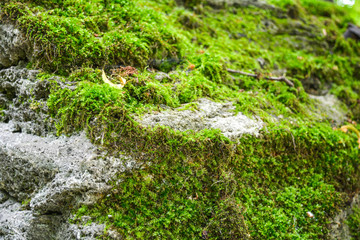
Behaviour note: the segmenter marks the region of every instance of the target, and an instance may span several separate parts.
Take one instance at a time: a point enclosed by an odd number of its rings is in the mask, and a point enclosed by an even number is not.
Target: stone
[[[11,123],[0,123],[0,189],[1,193],[7,192],[8,198],[2,197],[4,202],[0,204],[0,239],[32,239],[36,240],[57,239],[71,239],[80,234],[81,239],[94,239],[103,232],[104,227],[95,224],[87,227],[80,225],[70,225],[68,221],[71,209],[82,204],[90,205],[95,203],[99,196],[109,191],[112,187],[108,184],[119,172],[138,167],[135,161],[129,157],[121,155],[116,157],[106,156],[106,152],[101,152],[89,141],[84,133],[69,137],[63,136],[59,137],[51,136],[42,137],[24,133],[13,133]],[[21,203],[26,203],[26,211]]]
[[[343,240],[349,240],[353,239],[351,235],[349,227],[346,222],[349,218],[352,213],[353,213],[353,209],[356,207],[360,207],[360,195],[356,194],[351,200],[349,204],[344,208],[339,211],[333,219],[331,219],[329,226],[329,239],[334,240],[340,239]]]
[[[240,113],[234,114],[235,108],[231,103],[218,103],[204,98],[197,100],[197,110],[185,110],[188,104],[186,104],[179,108],[172,110],[168,110],[157,113],[153,113],[147,114],[137,119],[143,126],[155,127],[156,125],[167,126],[173,129],[181,131],[185,131],[189,130],[200,131],[204,129],[219,129],[223,135],[233,140],[235,140],[245,134],[249,134],[259,136],[259,135],[264,123],[259,118],[255,116],[252,119]]]
[[[0,69],[16,65],[22,60],[29,60],[31,57],[31,52],[30,43],[21,31],[11,24],[0,24]]]
[[[155,78],[154,76],[155,80],[157,80],[161,82],[171,81],[171,77],[166,73],[162,72],[158,72],[155,76]]]
[[[39,71],[35,70],[29,70],[21,66],[13,66],[6,69],[0,70],[0,105],[2,109],[3,115],[0,114],[0,121],[12,122],[14,129],[13,131],[31,133],[37,135],[45,135],[49,132],[55,132],[55,129],[53,125],[49,123],[50,117],[47,113],[47,109],[46,100],[50,93],[50,85],[48,81],[38,81],[36,77]]]
[[[336,96],[329,94],[327,94],[323,96],[318,96],[309,94],[309,97],[314,100],[315,104],[315,108],[314,110],[317,114],[319,119],[329,120],[336,126],[343,124],[346,119],[347,112],[345,104],[336,98]]]
[[[357,26],[353,24],[349,23],[348,26],[348,27],[345,33],[344,34],[344,38],[346,39],[351,38],[356,40],[360,40],[360,28]]]

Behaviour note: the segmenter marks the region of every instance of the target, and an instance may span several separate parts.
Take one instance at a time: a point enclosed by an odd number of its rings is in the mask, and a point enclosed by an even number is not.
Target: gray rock
[[[0,24],[0,69],[12,66],[17,65],[20,60],[26,60],[30,58],[31,54],[30,46],[29,42],[25,37],[21,31],[11,24]]]
[[[103,228],[95,224],[89,227],[70,225],[67,220],[70,216],[70,209],[83,204],[91,205],[103,194],[112,188],[107,183],[114,178],[116,174],[130,168],[138,167],[134,160],[126,156],[112,157],[106,157],[104,152],[100,152],[90,142],[83,133],[79,135],[68,137],[56,137],[52,136],[42,137],[24,133],[13,133],[11,124],[0,123],[0,190],[5,191],[13,198],[0,205],[0,239],[32,239],[36,240],[59,239],[78,239],[70,236],[78,236],[80,231],[81,239],[95,239],[94,235],[102,233]],[[24,211],[20,201],[30,200]],[[63,229],[67,229],[65,237]],[[13,219],[8,221],[5,219]]]
[[[162,72],[158,72],[155,76],[154,78],[157,80],[163,82],[161,81],[167,80],[169,80],[167,81],[171,80],[171,77],[166,73]]]
[[[350,205],[340,211],[331,221],[330,226],[329,224],[330,234],[330,239],[333,240],[339,240],[337,239],[346,240],[350,240],[352,239],[349,227],[346,223],[346,221],[353,212],[353,208],[356,207],[360,207],[360,195],[358,194],[353,197],[351,202]]]
[[[46,100],[49,94],[50,85],[49,85],[48,81],[40,81],[36,79],[36,77],[39,71],[33,70],[29,70],[20,66],[13,67],[15,66],[6,69],[0,70],[0,108],[2,108],[3,114],[0,114],[0,121],[12,122],[14,127],[13,131],[30,133],[38,135],[46,135],[48,131],[55,131],[54,127],[47,120],[51,118],[47,114],[47,109]]]
[[[189,130],[200,131],[204,129],[219,129],[223,134],[225,136],[233,140],[239,138],[244,134],[251,134],[257,136],[262,128],[264,123],[260,119],[255,116],[251,119],[241,113],[235,114],[235,107],[230,103],[218,103],[205,99],[199,99],[197,102],[197,110],[181,110],[187,107],[187,104],[175,110],[169,110],[158,113],[147,114],[142,117],[137,119],[142,125],[147,126],[154,127],[157,125],[170,127],[175,130],[184,131]]]
[[[0,191],[0,204],[1,204],[8,200],[9,198],[8,194],[4,193],[5,192]]]
[[[360,28],[357,26],[353,24],[349,23],[348,26],[347,30],[344,34],[344,38],[346,39],[351,38],[356,40],[360,40]]]
[[[329,120],[335,123],[333,124],[338,126],[343,123],[346,119],[347,109],[346,105],[336,98],[334,95],[328,94],[324,96],[320,96],[310,95],[309,93],[309,97],[314,100],[315,104],[315,107],[314,112],[317,116],[317,118],[322,119]]]
[[[64,225],[59,229],[58,234],[55,239],[64,240],[77,240],[79,239],[84,240],[88,240],[99,239],[98,237],[104,234],[105,226],[104,224],[100,224],[92,223],[88,225],[82,225],[70,224]]]
[[[30,222],[32,221],[33,217],[31,211],[26,210],[24,211],[21,210],[21,204],[13,199],[10,199],[0,205],[0,240],[27,240],[26,233],[30,226]]]

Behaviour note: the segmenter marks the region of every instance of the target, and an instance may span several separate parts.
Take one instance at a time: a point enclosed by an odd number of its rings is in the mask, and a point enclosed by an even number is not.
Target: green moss
[[[248,233],[254,238],[278,238],[285,239],[293,237],[306,238],[325,238],[327,233],[326,225],[327,219],[335,213],[338,207],[342,206],[341,195],[335,189],[345,187],[349,192],[359,184],[359,173],[356,169],[348,166],[358,166],[358,151],[349,136],[335,132],[325,125],[312,126],[311,131],[307,126],[295,127],[288,131],[274,128],[260,138],[248,137],[241,140],[240,144],[234,145],[220,136],[219,132],[181,133],[164,128],[142,131],[132,135],[130,129],[137,126],[130,123],[111,123],[108,119],[99,126],[114,126],[111,131],[114,136],[108,143],[115,144],[123,150],[128,149],[143,167],[126,171],[118,176],[121,181],[114,181],[112,191],[100,202],[83,213],[78,213],[77,217],[88,215],[101,222],[105,222],[128,238],[141,238],[145,233],[151,239],[170,238],[200,238],[205,231],[211,239],[241,237],[248,237]],[[317,221],[307,217],[306,211],[312,211],[316,216]],[[100,135],[92,129],[91,134]]]
[[[34,58],[35,65],[50,71],[55,71],[60,74],[68,74],[77,67],[92,66],[102,67],[107,64],[128,64],[142,67],[146,66],[150,58],[173,56],[178,55],[178,50],[173,46],[177,40],[175,34],[170,27],[165,27],[162,15],[149,8],[135,5],[132,1],[111,1],[110,5],[105,7],[102,1],[94,1],[87,3],[73,1],[58,2],[48,1],[41,2],[43,6],[52,7],[53,9],[47,10],[34,4],[30,6],[16,2],[6,4],[3,9],[2,18],[15,21],[26,33],[26,37],[36,44],[37,52]],[[102,22],[98,19],[96,24],[94,15],[101,16]],[[100,33],[100,29],[105,32]]]
[[[360,85],[358,79],[359,43],[341,37],[349,18],[344,16],[344,10],[324,2],[304,1],[272,1],[279,9],[269,10],[253,8],[228,8],[214,10],[198,1],[185,1],[186,9],[177,6],[175,1],[79,0],[64,1],[40,0],[36,1],[2,2],[1,20],[15,22],[24,32],[37,51],[29,66],[43,68],[45,72],[38,76],[41,80],[54,78],[53,73],[63,75],[62,84],[53,83],[48,103],[49,112],[54,119],[59,134],[85,130],[93,142],[102,146],[114,155],[125,153],[135,159],[138,167],[121,172],[111,183],[113,188],[93,206],[81,206],[74,221],[85,215],[90,215],[93,221],[103,222],[129,239],[327,239],[328,233],[327,224],[351,193],[358,191],[360,182],[359,151],[355,136],[333,130],[327,122],[320,123],[311,113],[312,103],[302,85],[310,79],[316,79],[320,85],[318,91],[328,88],[349,106],[354,120],[359,119],[359,103]],[[194,101],[203,97],[218,101],[233,101],[237,111],[252,117],[256,115],[266,123],[259,137],[244,136],[236,144],[223,136],[219,130],[211,130],[180,132],[160,127],[153,129],[143,127],[134,121],[134,115],[154,110],[160,111],[164,105],[173,108],[189,102],[188,108],[197,109]],[[113,88],[103,83],[100,69],[105,69],[108,78],[116,83],[116,77],[110,74],[121,65],[137,67],[137,73],[123,76],[127,83],[122,89]],[[287,78],[294,82],[295,88],[289,87],[283,82],[272,81],[227,73],[227,67],[267,76],[281,76],[286,71]],[[170,78],[158,81],[153,67],[168,72]],[[316,218],[306,217],[309,210]]]

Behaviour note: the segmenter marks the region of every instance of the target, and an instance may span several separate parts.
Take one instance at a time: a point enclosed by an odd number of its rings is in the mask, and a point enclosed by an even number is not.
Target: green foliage
[[[164,26],[164,20],[161,14],[149,8],[136,5],[131,1],[110,1],[106,7],[102,1],[92,0],[94,1],[40,1],[30,6],[16,2],[4,5],[3,18],[8,18],[15,21],[26,33],[26,37],[33,42],[38,50],[34,58],[36,65],[50,71],[55,71],[59,74],[67,74],[77,67],[90,67],[95,66],[102,67],[107,64],[129,64],[142,67],[146,66],[150,58],[176,56],[178,52],[174,45],[177,40],[174,31],[170,28]],[[30,7],[37,4],[53,8],[47,11],[41,7]]]
[[[48,101],[49,112],[60,119],[56,124],[59,133],[68,133],[72,131],[76,131],[84,128],[88,126],[95,116],[107,111],[107,108],[110,108],[121,105],[122,95],[118,90],[111,87],[106,84],[100,85],[87,82],[81,82],[75,91],[70,90],[69,88],[65,88],[58,91],[51,95]]]
[[[308,128],[308,126],[296,127],[289,131],[281,129],[273,129],[261,138],[247,137],[235,146],[227,140],[220,137],[219,132],[205,132],[198,134],[173,132],[163,128],[151,130],[145,134],[135,135],[131,134],[131,141],[127,140],[130,129],[137,126],[122,123],[127,127],[112,128],[113,139],[105,142],[116,145],[122,149],[129,149],[138,159],[138,167],[127,170],[118,176],[121,181],[114,181],[112,190],[101,202],[93,207],[82,208],[77,214],[77,218],[88,214],[98,221],[105,222],[128,238],[141,238],[146,233],[149,239],[178,238],[191,238],[200,239],[205,232],[210,239],[253,238],[257,239],[270,238],[280,239],[297,238],[325,238],[327,234],[326,224],[328,220],[342,204],[341,196],[334,187],[346,186],[349,190],[355,188],[359,183],[359,172],[354,168],[348,166],[358,166],[358,151],[353,145],[348,136],[331,130],[327,125],[321,124]],[[306,216],[307,210],[315,214],[314,220]],[[110,122],[108,118],[106,126],[115,126]],[[121,131],[121,140],[115,135]]]

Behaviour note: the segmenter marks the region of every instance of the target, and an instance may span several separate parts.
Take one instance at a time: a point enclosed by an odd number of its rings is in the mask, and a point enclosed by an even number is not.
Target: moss
[[[272,10],[258,9],[253,7],[212,9],[198,1],[182,1],[188,9],[178,7],[173,0],[150,1],[93,0],[86,2],[78,0],[64,1],[41,0],[37,1],[2,2],[1,21],[13,21],[25,32],[36,53],[29,66],[43,68],[45,72],[39,79],[53,78],[53,73],[64,76],[62,84],[53,83],[48,103],[49,112],[54,119],[59,134],[68,134],[85,129],[91,140],[115,155],[125,153],[133,157],[140,167],[120,173],[111,183],[113,188],[93,206],[81,206],[74,221],[84,215],[90,215],[93,221],[103,222],[129,239],[251,239],[324,239],[328,237],[327,223],[352,193],[360,190],[359,151],[355,136],[333,130],[327,122],[320,122],[311,114],[312,102],[308,96],[306,81],[314,79],[319,81],[319,91],[328,88],[350,107],[353,120],[359,119],[358,101],[360,86],[357,77],[359,59],[357,42],[343,39],[342,34],[349,18],[344,16],[344,10],[324,2],[304,1],[272,1],[278,8]],[[143,127],[134,121],[134,116],[146,112],[193,102],[187,107],[197,109],[194,101],[204,96],[215,101],[233,101],[237,112],[260,117],[266,124],[259,137],[245,136],[235,143],[223,136],[219,130],[208,129],[198,132],[179,132],[160,127],[153,129]],[[228,73],[225,68],[237,69],[262,75],[280,76],[285,73],[296,87],[292,88],[281,82],[258,79]],[[121,75],[128,83],[120,90],[104,84],[101,77],[102,68],[113,82]],[[169,73],[167,80],[156,80],[156,68]],[[124,66],[131,66],[133,74],[124,74],[119,70]],[[307,218],[308,210],[314,214],[316,218]]]
[[[155,32],[154,24],[162,25],[164,20],[161,15],[150,9],[137,6],[130,1],[124,1],[120,3],[111,1],[111,7],[105,7],[101,1],[95,1],[84,4],[78,3],[43,1],[42,6],[54,8],[48,11],[41,7],[32,7],[18,2],[6,4],[3,9],[3,18],[15,21],[27,33],[26,37],[35,44],[37,50],[34,59],[35,65],[50,71],[55,71],[61,74],[68,74],[77,67],[88,67],[95,66],[102,67],[108,64],[129,64],[142,67],[146,66],[150,58],[170,56],[176,56],[178,52],[176,47],[171,46],[177,42],[176,36],[171,29],[159,26]],[[102,17],[101,26],[92,19],[94,14]],[[100,34],[100,28],[107,31]]]
[[[128,238],[139,238],[145,234],[150,238],[200,238],[205,231],[212,240],[222,237],[229,238],[251,234],[252,238],[262,238],[266,237],[285,238],[296,236],[307,238],[324,238],[327,233],[326,226],[307,218],[306,211],[313,211],[320,223],[326,223],[328,218],[341,206],[341,194],[335,192],[336,188],[351,192],[359,183],[359,174],[355,166],[358,166],[358,151],[349,137],[333,131],[326,125],[313,126],[311,131],[307,126],[295,127],[288,131],[281,129],[272,129],[261,138],[247,137],[236,146],[221,137],[218,132],[182,133],[163,128],[151,130],[138,130],[137,134],[131,134],[135,125],[116,114],[116,123],[109,121],[108,116],[99,126],[111,127],[112,139],[104,141],[112,146],[114,144],[136,157],[142,168],[121,173],[118,177],[121,181],[114,181],[112,191],[99,204],[89,208],[84,214],[92,216],[97,220],[108,224]],[[102,134],[93,128],[89,131],[95,139]],[[108,215],[114,216],[109,220]]]

